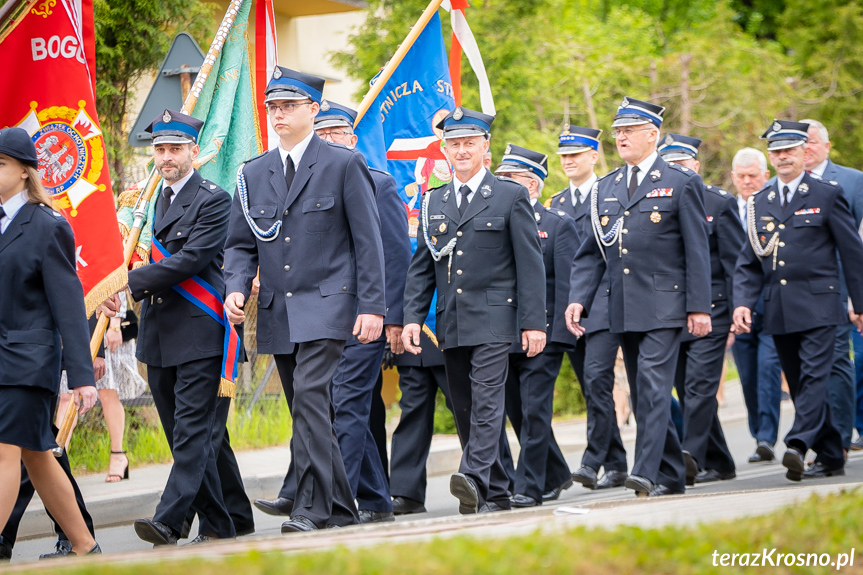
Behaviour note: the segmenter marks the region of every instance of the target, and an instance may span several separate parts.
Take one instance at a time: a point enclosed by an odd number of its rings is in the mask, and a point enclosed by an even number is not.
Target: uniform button
[[[830,285],[832,286],[829,286],[830,291],[831,290],[834,290],[834,286]]]
[[[779,265],[782,266],[786,265],[785,264],[785,262],[783,261],[779,261]]]
[[[512,298],[508,298],[507,301],[508,303],[512,303]]]
[[[265,210],[260,210],[260,214],[262,214],[262,216],[265,212]]]
[[[158,304],[162,304],[163,302],[162,298],[157,298],[156,303]]]
[[[678,285],[674,285],[674,289],[676,290],[678,289]]]
[[[461,270],[457,270],[457,275],[459,275],[459,276],[463,274],[463,271]]]
[[[288,216],[289,215],[289,211],[287,208],[284,212],[284,216]]]
[[[781,285],[786,285],[787,283],[788,282],[784,279],[781,279],[780,282]]]
[[[151,293],[149,291],[149,290],[143,290],[145,291],[142,293],[147,294]]]
[[[658,206],[654,205],[653,208],[653,210],[658,210],[659,208]]]
[[[459,256],[463,255],[463,251],[461,250],[459,250],[456,252],[458,256]]]
[[[457,294],[462,294],[462,289],[460,288],[457,289]]]
[[[487,227],[492,227],[492,223],[491,222],[487,222]],[[807,221],[808,223],[808,220]]]
[[[628,210],[624,212],[625,217],[626,216],[629,216],[630,214],[630,213]]]
[[[810,221],[811,220],[807,219],[806,218],[805,223],[810,223]]]
[[[291,267],[290,265],[285,265],[284,268],[285,271],[290,271]]]
[[[320,208],[321,206],[320,202],[319,204],[318,202],[316,205],[316,208]]]
[[[719,292],[718,297],[722,297],[722,294],[720,293]]]
[[[456,235],[459,237],[462,237],[463,233],[463,232],[459,230]]]
[[[623,234],[628,234],[628,229],[624,228],[622,231]]]
[[[623,272],[628,275],[630,272],[631,271],[627,268],[624,268]]]
[[[778,227],[781,231],[781,229],[785,229],[785,224],[779,224]]]
[[[347,290],[347,286],[343,286],[342,290],[345,291]]]
[[[292,294],[293,295],[291,292],[287,292],[286,295],[287,298],[292,298]]]
[[[179,238],[182,234],[182,232],[177,232],[178,233],[176,234]]]
[[[785,243],[783,242],[779,242],[779,247],[785,247]]]
[[[715,308],[716,307],[715,304],[711,304],[711,308]]]
[[[623,254],[628,254],[628,250],[625,248],[623,248],[622,251]]]
[[[285,240],[285,242],[289,244],[291,242],[291,238],[290,237],[286,237]]]

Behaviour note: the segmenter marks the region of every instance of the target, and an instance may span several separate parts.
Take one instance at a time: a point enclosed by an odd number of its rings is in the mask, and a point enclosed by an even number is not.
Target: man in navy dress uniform
[[[374,184],[363,155],[319,138],[314,131],[314,120],[320,109],[325,80],[277,66],[266,89],[265,100],[271,124],[279,137],[279,146],[246,162],[239,173],[226,246],[225,271],[227,287],[226,311],[233,324],[244,321],[243,308],[260,267],[257,340],[259,353],[273,354],[293,418],[292,444],[297,475],[297,495],[292,506],[291,519],[282,524],[283,534],[358,523],[358,516],[332,420],[330,386],[347,340],[356,335],[361,344],[376,341],[381,335],[386,308],[383,253],[380,221],[375,203]]]
[[[710,265],[701,177],[686,168],[667,164],[656,152],[664,107],[625,97],[612,123],[618,152],[627,165],[600,179],[590,196],[593,241],[583,241],[575,257],[567,319],[569,330],[583,336],[582,316],[588,317],[603,275],[608,269],[610,330],[620,336],[638,429],[634,467],[624,485],[642,495],[661,495],[685,492],[685,468],[679,439],[671,419],[671,393],[683,329],[700,338],[710,333]]]
[[[675,385],[683,412],[684,430],[682,444],[686,466],[687,485],[734,478],[736,474],[734,461],[726,442],[718,416],[718,402],[716,398],[720,383],[731,327],[733,280],[736,261],[746,237],[740,224],[735,198],[722,189],[711,185],[704,185],[704,198],[710,253],[711,279],[711,332],[700,339],[688,334],[683,338],[675,380]],[[669,132],[661,141],[657,151],[666,162],[678,164],[699,174],[698,150],[701,143],[700,139]]]
[[[460,513],[490,512],[511,508],[507,477],[500,458],[500,439],[504,416],[505,388],[510,347],[519,340],[530,358],[540,353],[545,345],[545,293],[530,289],[544,273],[540,240],[526,188],[510,180],[493,176],[481,163],[489,145],[489,132],[493,117],[458,106],[436,126],[443,131],[445,151],[455,170],[453,181],[446,186],[427,192],[423,199],[421,230],[405,288],[405,326],[402,338],[407,352],[419,354],[421,323],[425,320],[434,294],[437,289],[436,334],[442,347],[458,434],[464,450],[459,471],[451,477],[450,491],[459,501]]]
[[[224,502],[213,443],[217,395],[220,383],[225,328],[173,287],[197,275],[220,294],[224,294],[223,253],[231,202],[229,194],[214,183],[204,180],[192,165],[198,153],[197,137],[203,122],[179,112],[167,110],[147,128],[153,135],[155,166],[162,176],[163,184],[156,203],[153,235],[170,255],[129,272],[129,288],[135,301],[143,301],[136,357],[147,365],[149,385],[174,459],[172,470],[153,519],[137,519],[134,529],[140,538],[156,545],[174,544],[184,532],[184,521],[194,512],[200,514],[202,530],[197,541],[235,537],[236,531]]]
[[[577,244],[574,220],[560,210],[545,208],[538,200],[548,173],[547,156],[529,149],[509,144],[495,175],[507,177],[525,186],[528,190],[538,229],[545,270],[545,288],[547,344],[542,353],[528,358],[520,343],[513,344],[509,358],[509,372],[506,384],[506,412],[518,437],[521,448],[515,473],[512,507],[530,507],[541,505],[549,484],[553,488],[572,482],[571,474],[551,428],[555,385],[565,351],[573,349],[577,338],[566,329],[564,314],[568,300],[569,284],[572,262]]]
[[[581,385],[587,409],[587,446],[582,457],[581,466],[572,475],[572,479],[591,489],[604,489],[622,486],[627,476],[627,459],[617,423],[613,394],[615,364],[619,347],[619,336],[610,332],[608,313],[608,277],[606,273],[597,292],[590,317],[584,319],[585,336],[578,339],[573,350],[567,353]],[[595,242],[591,229],[588,197],[597,179],[594,170],[598,157],[600,130],[576,126],[565,127],[559,138],[558,154],[561,158],[561,164],[571,184],[550,199],[548,206],[564,211],[575,219],[578,245],[586,241]],[[602,477],[597,476],[601,467],[606,471]]]
[[[781,462],[787,469],[786,478],[793,481],[844,474],[845,459],[841,436],[834,424],[828,399],[828,382],[833,361],[836,326],[846,320],[847,310],[840,294],[840,273],[837,254],[847,263],[844,270],[850,298],[856,309],[863,309],[863,268],[857,263],[863,261],[863,247],[841,186],[812,177],[803,167],[809,125],[805,123],[775,120],[762,137],[768,140],[768,157],[778,175],[775,181],[749,199],[747,206],[747,229],[749,242],[738,258],[734,281],[740,297],[735,294],[734,329],[746,334],[752,322],[751,311],[763,290],[765,309],[765,332],[772,334],[795,407],[794,423],[785,438],[787,449]],[[815,463],[807,469],[803,462],[808,448],[816,452]],[[857,329],[863,328],[863,319],[857,317]]]
[[[380,219],[385,268],[387,313],[384,319],[385,337],[363,345],[354,337],[348,341],[333,378],[332,397],[335,417],[334,424],[353,497],[357,500],[360,523],[394,521],[387,475],[370,428],[370,413],[377,380],[380,375],[385,343],[389,343],[396,353],[401,353],[402,306],[405,279],[411,255],[406,212],[398,194],[394,178],[385,172],[369,167],[374,182],[375,200]],[[352,129],[357,115],[354,110],[324,99],[314,124],[315,132],[322,139],[354,150],[359,139]],[[256,500],[256,506],[269,514],[286,504],[279,500],[295,501],[296,481],[295,466],[290,465],[278,501]]]

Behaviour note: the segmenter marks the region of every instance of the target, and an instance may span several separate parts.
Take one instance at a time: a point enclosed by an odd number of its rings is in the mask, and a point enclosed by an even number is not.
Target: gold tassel
[[[438,341],[434,332],[429,328],[427,324],[424,323],[422,327],[422,331],[426,334],[436,347],[440,347]]]
[[[85,296],[85,304],[87,317],[90,317],[96,310],[107,298],[116,293],[128,283],[128,276],[125,263],[112,272],[95,286]]]
[[[221,379],[218,391],[218,397],[226,397],[235,398],[236,388],[236,384],[222,377]]]

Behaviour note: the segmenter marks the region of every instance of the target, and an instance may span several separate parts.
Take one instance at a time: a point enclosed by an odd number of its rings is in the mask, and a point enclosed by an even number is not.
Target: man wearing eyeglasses
[[[671,419],[671,394],[683,329],[700,338],[711,332],[710,264],[702,181],[699,176],[687,168],[666,163],[655,151],[665,108],[651,103],[624,97],[612,124],[617,150],[626,165],[601,178],[589,197],[594,241],[583,241],[576,254],[571,279],[570,303],[566,315],[568,328],[579,337],[586,332],[580,321],[587,317],[606,268],[609,276],[609,315],[612,332],[619,334],[631,390],[631,396],[637,424],[635,462],[624,485],[643,497],[685,492],[685,467],[680,441]]]
[[[381,220],[381,234],[385,263],[387,313],[383,321],[385,334],[375,341],[363,345],[355,338],[348,340],[332,380],[332,401],[335,415],[334,424],[353,497],[357,501],[360,523],[395,521],[385,469],[370,428],[370,414],[376,383],[380,373],[385,344],[389,343],[394,354],[403,352],[401,340],[404,286],[411,255],[406,211],[398,194],[395,179],[386,172],[369,168],[374,184],[375,201]],[[324,100],[314,122],[315,133],[323,140],[354,149],[359,139],[352,129],[357,116],[356,111],[331,101]],[[256,507],[269,514],[280,515],[284,500],[293,502],[296,497],[296,468],[291,464],[277,501],[255,500]]]
[[[291,520],[282,524],[282,533],[310,531],[327,527],[357,524],[358,517],[331,417],[330,385],[347,340],[355,335],[362,345],[379,339],[386,310],[383,252],[372,178],[361,154],[321,139],[314,132],[314,120],[319,111],[325,80],[277,66],[264,94],[270,121],[279,138],[279,146],[246,162],[239,172],[226,245],[225,272],[227,288],[226,309],[230,322],[239,323],[245,319],[244,305],[260,267],[257,340],[259,353],[274,355],[293,420],[293,460],[297,474],[297,495],[290,507]]]

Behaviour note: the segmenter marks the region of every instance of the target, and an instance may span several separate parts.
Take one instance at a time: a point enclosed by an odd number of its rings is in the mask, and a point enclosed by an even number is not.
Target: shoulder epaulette
[[[598,181],[602,180],[619,172],[621,168],[619,167],[614,169],[606,174],[598,178],[597,182]]]
[[[268,154],[271,150],[267,150],[249,159],[244,161],[243,164],[247,164],[264,156]]]
[[[543,202],[543,207],[547,208],[547,209],[551,207],[552,198],[550,198]]]
[[[199,186],[211,192],[214,192],[221,189],[219,185],[207,180],[202,180]]]
[[[709,185],[704,185],[707,190],[724,197],[729,195],[729,193],[725,190],[717,186]]]
[[[46,204],[39,204],[39,206],[44,212],[53,217],[59,219],[63,218],[62,214],[45,205]]]
[[[371,166],[368,166],[369,170],[391,176],[391,175],[393,175],[388,172],[387,171],[378,169]]]
[[[673,169],[690,177],[697,175],[694,171],[690,169],[675,163],[667,163],[667,166]]]

